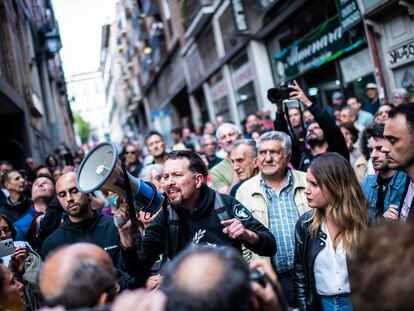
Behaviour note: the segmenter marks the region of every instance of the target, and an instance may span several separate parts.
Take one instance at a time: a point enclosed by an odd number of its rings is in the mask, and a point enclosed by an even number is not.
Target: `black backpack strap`
[[[169,239],[170,244],[171,242],[171,255],[172,257],[176,255],[178,247],[179,229],[179,219],[178,215],[174,209],[169,205],[167,206],[169,217],[168,222],[170,234]],[[168,257],[168,255],[164,257]]]
[[[217,191],[215,194],[215,199],[214,208],[216,212],[218,217],[219,217],[220,221],[222,221],[230,219],[230,218],[229,214],[224,205],[221,197],[219,193]]]

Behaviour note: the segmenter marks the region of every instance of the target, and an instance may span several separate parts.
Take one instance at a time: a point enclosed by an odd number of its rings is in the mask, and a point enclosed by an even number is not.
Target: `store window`
[[[237,106],[240,118],[240,119],[244,119],[248,115],[252,113],[257,113],[258,109],[256,94],[253,81],[254,80],[253,71],[252,67],[246,54],[243,54],[231,63],[232,77],[237,102]]]
[[[412,62],[411,64],[401,67],[395,70],[395,80],[397,88],[405,88],[409,93],[409,99],[410,101],[414,101],[414,65]]]
[[[381,2],[383,2],[383,0],[362,0],[363,5],[365,10],[368,10],[372,8]]]
[[[210,78],[209,85],[210,85],[213,104],[216,114],[216,116],[223,116],[226,122],[231,120],[230,116],[229,107],[228,92],[228,88],[226,83],[221,72],[218,72]]]

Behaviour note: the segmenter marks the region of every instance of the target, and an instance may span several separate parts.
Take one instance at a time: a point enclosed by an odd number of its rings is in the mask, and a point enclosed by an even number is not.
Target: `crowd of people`
[[[380,104],[375,83],[366,85],[368,102],[336,92],[332,96],[332,104],[326,110],[310,100],[294,80],[289,86],[290,107],[282,101],[276,103],[277,112],[273,120],[268,113],[247,115],[242,128],[217,117],[217,125],[208,122],[201,133],[195,134],[188,128],[174,128],[171,132],[172,146],[167,146],[166,137],[155,131],[149,132],[142,143],[125,138],[119,151],[119,158],[132,176],[151,183],[166,199],[157,214],[148,214],[137,208],[134,216],[125,200],[116,193],[100,190],[84,194],[77,187],[76,174],[85,154],[81,148],[73,155],[62,145],[40,165],[34,158],[26,158],[26,168],[18,170],[7,159],[0,162],[0,310],[63,310],[67,309],[124,310],[315,310],[411,310],[414,306],[412,281],[414,257],[414,199],[414,103],[409,103],[407,93],[399,88],[393,94],[394,104]]]

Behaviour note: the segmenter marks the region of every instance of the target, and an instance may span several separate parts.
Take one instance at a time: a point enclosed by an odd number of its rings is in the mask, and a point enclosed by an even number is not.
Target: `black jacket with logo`
[[[259,235],[259,241],[255,245],[251,245],[242,241],[231,239],[221,231],[224,228],[214,207],[216,192],[204,184],[203,185],[196,206],[195,210],[191,212],[181,209],[176,210],[179,220],[178,229],[177,253],[191,243],[234,247],[241,251],[242,244],[254,252],[262,256],[271,256],[275,254],[276,250],[276,245],[274,237],[267,228],[249,214],[249,219],[242,220],[243,226]],[[169,231],[169,225],[165,221],[165,215],[162,210],[146,230],[142,242],[142,251],[143,255],[141,259],[138,256],[136,249],[124,249],[122,250],[127,272],[133,276],[140,275],[149,269],[162,253],[163,253],[167,236],[166,231]],[[241,204],[235,199],[227,195],[221,195],[221,198],[230,218],[234,218],[234,207],[240,207]],[[172,246],[172,241],[168,240],[168,257],[171,258],[175,256]]]

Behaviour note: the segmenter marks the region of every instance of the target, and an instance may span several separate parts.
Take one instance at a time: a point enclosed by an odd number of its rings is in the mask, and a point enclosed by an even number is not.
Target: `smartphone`
[[[73,155],[69,152],[64,154],[64,159],[66,166],[74,166],[74,164]]]
[[[3,257],[8,256],[13,254],[15,250],[14,243],[13,239],[8,239],[0,241],[0,258]]]
[[[283,100],[283,104],[286,111],[286,109],[288,110],[294,108],[295,108],[299,109],[300,107],[300,102],[296,99],[291,100],[287,99],[285,100]]]

